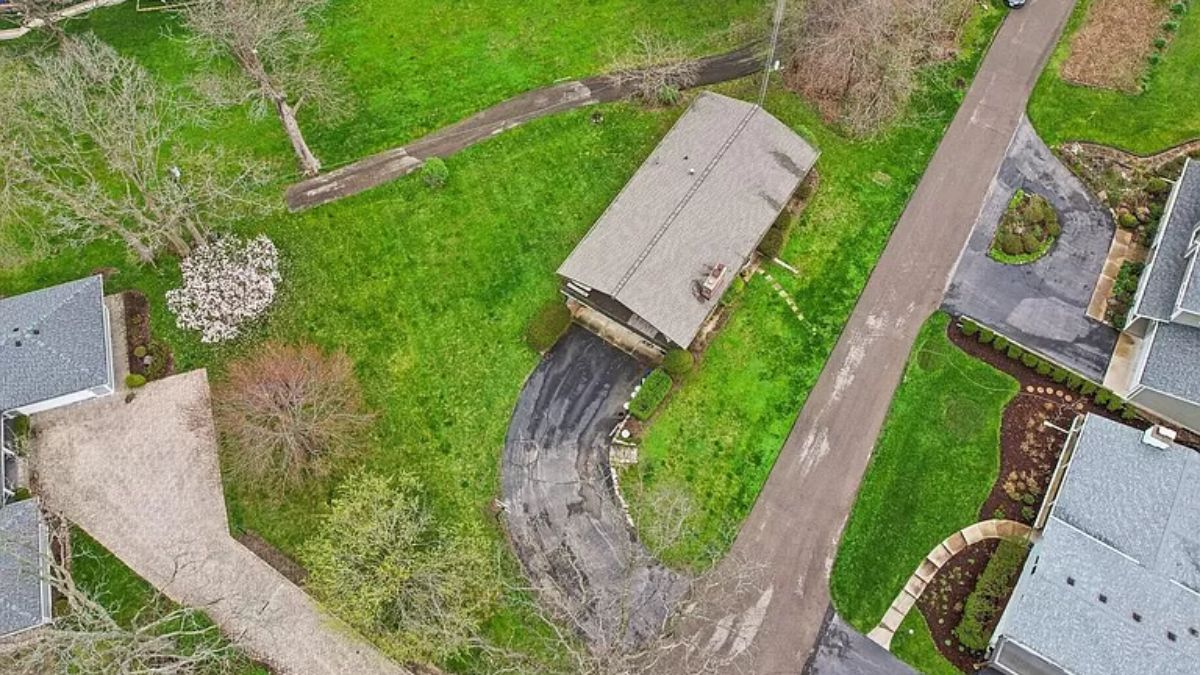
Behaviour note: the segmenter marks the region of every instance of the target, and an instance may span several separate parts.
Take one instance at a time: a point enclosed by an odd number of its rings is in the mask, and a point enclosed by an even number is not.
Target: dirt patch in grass
[[[975,587],[980,575],[999,544],[998,540],[988,540],[971,545],[956,555],[938,572],[922,595],[917,605],[928,625],[935,645],[940,653],[957,668],[964,672],[974,672],[985,659],[985,655],[967,648],[960,643],[953,631],[961,621],[967,597]]]
[[[1071,42],[1070,54],[1062,66],[1061,75],[1064,80],[1077,84],[1134,93],[1139,91],[1141,77],[1149,66],[1149,59],[1155,48],[1154,42],[1161,32],[1161,26],[1170,16],[1168,3],[1157,0],[1094,0],[1088,10],[1085,22]]]
[[[308,576],[308,571],[301,565],[255,532],[247,530],[235,535],[236,540],[294,584],[302,587]]]

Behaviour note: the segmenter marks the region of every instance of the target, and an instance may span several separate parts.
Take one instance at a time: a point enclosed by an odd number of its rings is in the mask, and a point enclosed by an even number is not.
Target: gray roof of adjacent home
[[[721,285],[727,287],[815,162],[819,153],[788,127],[753,104],[709,92],[699,95],[559,269],[559,275],[615,298],[676,344],[689,345],[725,287],[718,288],[711,301],[701,301],[693,289],[713,264],[723,263],[730,268]]]
[[[1200,405],[1200,329],[1178,323],[1159,323],[1148,338],[1149,342],[1146,359],[1138,383],[1183,400]]]
[[[98,275],[0,300],[0,411],[12,409],[103,385],[110,385],[109,338],[104,315],[102,279]]]
[[[1018,644],[1073,674],[1136,673],[1150,675],[1196,673],[1200,657],[1200,453],[1178,445],[1162,451],[1142,442],[1142,431],[1091,414],[1086,419],[1050,517],[1031,555],[997,629],[997,637]]]
[[[1169,212],[1165,214],[1156,241],[1151,261],[1142,281],[1130,317],[1143,316],[1163,322],[1170,321],[1180,298],[1188,266],[1186,254],[1196,227],[1200,222],[1200,164],[1188,159],[1181,176],[1173,189],[1169,204]],[[1196,290],[1200,294],[1200,281]]]
[[[49,591],[44,572],[44,557],[48,550],[38,500],[29,499],[0,507],[0,637],[41,625],[49,620],[51,613]]]

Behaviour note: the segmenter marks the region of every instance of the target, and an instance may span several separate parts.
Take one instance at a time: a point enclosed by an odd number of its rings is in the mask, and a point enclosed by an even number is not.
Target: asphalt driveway
[[[594,651],[602,652],[638,646],[658,636],[675,603],[687,592],[688,580],[657,563],[639,542],[616,495],[608,460],[608,437],[623,413],[623,404],[649,368],[580,327],[573,325],[530,376],[517,402],[506,439],[501,470],[501,490],[509,536],[530,581],[543,597],[581,631]]]
[[[1114,329],[1085,315],[1115,231],[1108,209],[1096,201],[1082,183],[1053,154],[1040,139],[1027,120],[1023,118],[980,213],[945,298],[944,308],[955,314],[965,314],[1029,348],[1100,383],[1119,334]],[[996,262],[987,255],[996,228],[1010,198],[1019,188],[1047,197],[1061,217],[1062,234],[1046,256],[1030,264],[1015,266]]]

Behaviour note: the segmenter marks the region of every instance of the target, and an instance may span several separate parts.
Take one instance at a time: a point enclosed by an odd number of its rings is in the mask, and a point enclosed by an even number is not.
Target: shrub
[[[438,157],[431,157],[425,161],[420,173],[422,180],[426,186],[432,189],[438,189],[445,186],[448,181],[450,173],[447,165],[444,160]]]
[[[765,257],[772,259],[778,257],[786,242],[787,230],[777,223],[770,228],[764,236],[758,247],[759,253]]]
[[[1135,408],[1130,405],[1126,405],[1124,410],[1122,413],[1122,419],[1129,421],[1135,420],[1140,418],[1140,416]]]
[[[1016,540],[1002,540],[981,573],[975,587],[965,601],[962,620],[953,631],[963,646],[978,651],[986,650],[1002,607],[1016,584],[1027,555],[1027,547],[1023,542]]]
[[[291,346],[269,341],[249,355],[230,364],[225,382],[214,392],[213,405],[218,429],[233,457],[233,467],[255,480],[269,484],[296,484],[309,477],[326,475],[335,460],[359,450],[373,417],[366,410],[350,359],[343,350],[326,355],[314,345]]]
[[[1021,237],[1023,253],[1032,254],[1041,249],[1043,242],[1033,233],[1026,233]]]
[[[125,376],[125,380],[124,380],[126,388],[134,389],[139,388],[145,385],[147,381],[144,375],[136,373],[130,373]]]
[[[280,276],[278,270],[278,253],[273,243],[265,236],[261,235],[247,242],[231,236],[224,237],[197,249],[180,264],[184,286],[166,292],[167,303],[180,328],[201,331],[201,342],[210,343],[224,341],[238,336],[244,324],[264,314],[273,301]]]
[[[1036,511],[1030,506],[1021,506],[1021,515],[1023,520],[1028,521],[1033,521],[1036,516]]]
[[[729,306],[734,302],[744,293],[746,286],[745,280],[738,274],[720,299],[721,306]]]
[[[571,319],[571,314],[565,303],[560,300],[547,302],[541,307],[526,327],[525,338],[528,345],[537,352],[544,353],[553,346],[570,325]]]
[[[1053,238],[1057,238],[1061,233],[1061,226],[1056,216],[1048,222],[1045,227],[1048,235]]]
[[[18,415],[10,420],[10,428],[14,435],[20,438],[27,437],[30,431],[30,417],[26,415]]]
[[[133,351],[134,356],[138,358],[144,358],[147,354],[147,349],[145,345],[137,345]]]
[[[1019,359],[1023,356],[1024,352],[1021,348],[1016,345],[1010,344],[1007,349],[1007,356],[1011,359]]]
[[[174,362],[173,355],[169,346],[161,340],[153,339],[149,344],[148,352],[149,360],[144,373],[148,381],[161,379],[173,372]]]
[[[1180,25],[1178,21],[1174,20],[1170,20],[1163,24],[1163,29],[1169,33],[1173,33],[1177,31]]]
[[[963,334],[969,337],[974,336],[980,331],[980,326],[974,321],[967,317],[963,317],[960,322],[960,327]]]
[[[1115,413],[1121,411],[1124,407],[1124,403],[1118,396],[1112,396],[1109,401],[1106,408],[1109,412]]]
[[[1091,395],[1097,391],[1097,385],[1090,381],[1085,380],[1082,385],[1080,389],[1080,393],[1086,396]]]
[[[1007,348],[1010,343],[1006,337],[997,334],[992,344],[993,348],[998,352],[1004,352]]]
[[[1014,256],[1022,254],[1024,248],[1022,238],[1014,233],[1005,233],[1000,235],[999,240],[1001,250],[1006,254]]]
[[[1179,16],[1185,14],[1187,11],[1187,6],[1185,2],[1180,1],[1174,3],[1170,6],[1170,10],[1172,14]]]
[[[1075,391],[1079,391],[1083,383],[1083,378],[1073,373],[1069,373],[1067,379],[1067,383],[1069,388]]]
[[[1154,40],[1154,47],[1160,50],[1164,49],[1167,45],[1167,41],[1164,37],[1159,37]]]
[[[630,403],[629,412],[636,418],[644,421],[649,419],[665,399],[673,385],[670,377],[662,368],[653,370],[644,380],[639,391]]]
[[[663,369],[674,379],[679,379],[687,375],[692,371],[694,364],[694,357],[688,350],[676,348],[668,351],[664,358],[662,365]]]
[[[1162,54],[1159,52],[1153,52],[1148,58],[1149,63],[1152,65],[1157,65],[1161,62],[1162,58]]]
[[[1159,196],[1167,194],[1171,188],[1170,184],[1167,180],[1156,176],[1149,179],[1146,184],[1146,191],[1153,195]],[[1155,205],[1159,210],[1158,215],[1161,215],[1161,206]],[[1151,215],[1154,216],[1155,207],[1152,207]]]
[[[983,344],[988,344],[992,343],[995,337],[995,333],[991,330],[985,327],[981,327],[978,337],[978,341]]]
[[[1040,375],[1046,376],[1050,374],[1053,368],[1051,364],[1043,360],[1039,360],[1039,361],[1036,367],[1036,372]]]
[[[1031,353],[1027,352],[1021,356],[1021,363],[1025,366],[1029,368],[1035,368],[1037,365],[1039,360],[1037,356]]]
[[[442,662],[465,650],[478,634],[502,587],[494,577],[492,556],[485,538],[474,526],[450,527],[434,516],[416,478],[404,473],[388,477],[372,474],[353,475],[340,486],[323,521],[300,555],[310,574],[305,586],[325,605],[399,662]]]
[[[1112,393],[1105,389],[1100,389],[1095,392],[1094,400],[1097,405],[1104,406],[1111,400]]]
[[[1068,373],[1065,369],[1056,367],[1053,371],[1052,376],[1053,381],[1060,384],[1066,382],[1068,377]]]
[[[1134,214],[1127,212],[1121,212],[1118,217],[1118,225],[1124,229],[1134,229],[1139,223],[1139,222]]]
[[[656,93],[656,99],[660,104],[668,106],[673,106],[679,103],[682,99],[682,92],[678,87],[669,85],[664,85],[659,87]]]

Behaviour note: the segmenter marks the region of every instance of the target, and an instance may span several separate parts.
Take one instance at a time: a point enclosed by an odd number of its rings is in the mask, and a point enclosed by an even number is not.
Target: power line
[[[787,0],[777,0],[774,16],[770,45],[767,56],[757,105],[762,106],[765,100],[770,80],[770,75],[774,66],[780,33]]]

